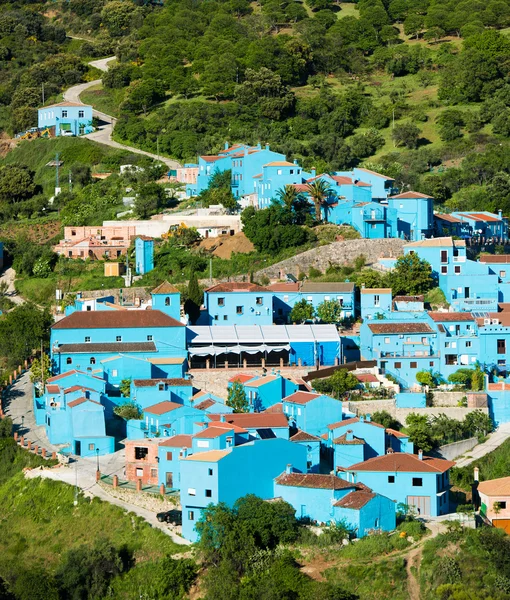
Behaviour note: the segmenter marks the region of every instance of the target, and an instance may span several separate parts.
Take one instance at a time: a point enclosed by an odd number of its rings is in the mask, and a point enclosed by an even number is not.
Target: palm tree
[[[286,206],[289,211],[291,211],[293,207],[295,202],[300,199],[301,195],[296,189],[294,185],[288,184],[276,191],[276,196],[281,203]]]
[[[321,211],[322,207],[326,205],[326,201],[330,194],[331,187],[329,183],[322,179],[317,179],[308,185],[307,186],[307,192],[312,199],[315,209],[315,218],[319,223],[322,219],[322,215]]]

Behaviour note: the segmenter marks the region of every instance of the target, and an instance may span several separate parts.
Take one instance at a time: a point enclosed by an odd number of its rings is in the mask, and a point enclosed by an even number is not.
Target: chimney
[[[311,170],[311,176],[314,177],[316,176],[316,169],[314,166]]]
[[[244,155],[245,157],[248,156],[248,148],[249,147],[245,146],[244,151]]]
[[[271,145],[267,144],[265,145],[265,149],[269,151],[270,150],[270,146]]]
[[[296,159],[293,160],[294,165],[298,165],[298,160]]]
[[[474,480],[475,482],[479,482],[479,469],[480,468],[476,467],[474,469]]]
[[[224,145],[224,150],[228,150],[229,148],[229,143],[226,141]]]
[[[370,414],[366,414],[365,417],[365,421],[367,422],[371,422],[371,416]]]
[[[394,452],[393,448],[389,447],[387,450],[387,454],[393,454]]]
[[[418,451],[418,456],[419,460],[423,460],[423,452],[420,448]]]
[[[362,423],[366,420],[365,419],[364,415],[360,415],[359,418],[359,422]]]
[[[220,418],[220,422],[225,422],[225,414],[221,414]]]
[[[291,474],[292,472],[292,466],[291,464],[287,464],[286,467],[286,474]]]
[[[500,208],[498,211],[498,215],[499,219],[502,219],[503,215],[502,216],[502,211]]]
[[[353,441],[354,437],[353,432],[352,430],[348,430],[346,434],[346,441]]]

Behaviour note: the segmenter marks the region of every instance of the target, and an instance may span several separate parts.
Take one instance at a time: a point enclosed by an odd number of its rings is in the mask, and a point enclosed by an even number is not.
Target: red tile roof
[[[430,318],[435,322],[467,322],[474,321],[474,318],[472,314],[468,312],[429,312]]]
[[[229,379],[228,382],[231,383],[237,382],[241,383],[245,383],[250,380],[254,378],[254,375],[247,374],[243,373],[239,373]]]
[[[281,282],[275,283],[266,287],[271,291],[278,292],[289,292],[294,293],[299,291],[300,284],[299,282],[293,283],[295,282],[286,283]]]
[[[422,295],[408,296],[401,295],[403,296],[395,296],[394,298],[394,302],[423,302],[424,300],[424,296]]]
[[[288,402],[290,403],[304,405],[318,398],[322,395],[316,393],[300,391],[298,391],[283,399],[284,402]]]
[[[210,398],[203,401],[199,404],[195,406],[196,409],[201,410],[207,410],[205,409],[212,407],[216,402]]]
[[[434,331],[427,323],[419,322],[392,322],[372,323],[372,322],[368,324],[369,329],[375,334],[389,334],[412,333],[434,333]]]
[[[318,489],[326,489],[337,490],[349,488],[354,488],[355,484],[346,481],[334,475],[311,474],[291,473],[290,474],[284,473],[275,479],[276,483],[283,486],[302,487]]]
[[[397,430],[395,430],[391,428],[387,428],[385,432],[396,437],[401,438],[407,438],[410,436]]]
[[[510,263],[510,254],[504,254],[502,255],[480,255],[479,262],[485,263],[506,264]]]
[[[160,446],[169,447],[181,447],[192,448],[192,436],[190,435],[180,434],[182,435],[176,435],[164,440],[164,441],[159,444]]]
[[[484,222],[500,222],[500,219],[490,215],[486,215],[481,213],[470,213],[466,216],[474,218],[476,220]]]
[[[461,223],[463,222],[459,219],[451,215],[447,214],[435,214],[434,217],[448,222],[457,223]]]
[[[290,441],[297,442],[319,441],[320,443],[320,438],[314,435],[313,435],[301,430],[300,430],[290,438]]]
[[[71,329],[136,328],[169,327],[184,327],[184,324],[158,310],[135,310],[131,311],[77,311],[66,317],[60,321],[52,325],[52,329]]]
[[[394,181],[394,179],[392,178],[376,172],[372,170],[364,168],[358,167],[358,170],[361,171],[371,174],[376,175],[383,179],[391,181]]]
[[[209,293],[219,292],[219,293],[242,292],[266,292],[270,291],[266,288],[256,284],[248,282],[223,282],[205,290],[205,291]]]
[[[337,429],[344,426],[360,422],[359,417],[355,417],[347,419],[326,426],[331,430]],[[367,421],[365,418],[364,423],[377,427],[384,429],[384,426],[378,423],[371,421]]]
[[[360,438],[355,437],[351,440],[347,440],[347,433],[344,434],[334,439],[333,442],[336,445],[363,445],[365,444],[365,440]]]
[[[48,384],[50,385],[46,385],[46,391],[49,393],[53,394],[60,393],[60,391],[61,391],[59,386],[55,384]]]
[[[413,454],[393,452],[382,456],[375,457],[359,463],[350,466],[347,470],[352,471],[387,472],[408,472],[412,473],[419,472],[437,472],[442,473],[455,466],[455,462],[426,456],[425,455],[421,461],[418,456]]]
[[[362,383],[370,383],[372,382],[379,383],[379,381],[375,375],[369,373],[366,373],[362,374],[355,374],[355,377]]]
[[[279,378],[275,375],[267,375],[260,377],[257,379],[252,379],[244,384],[248,387],[259,387],[267,383],[275,381]]]
[[[268,408],[263,412],[266,414],[283,413],[283,405],[281,402],[275,404]]]
[[[162,282],[159,286],[152,290],[151,294],[171,294],[180,293],[178,289],[167,281]]]
[[[488,386],[488,391],[506,391],[510,390],[510,383],[506,383],[502,381],[501,382],[495,383],[489,383]]]
[[[371,500],[376,497],[376,493],[362,489],[356,490],[349,493],[333,505],[335,506],[354,510],[358,510],[367,504]]]
[[[404,192],[400,194],[392,196],[389,198],[396,199],[427,199],[432,198],[431,196],[417,192],[413,191],[407,191],[409,192]]]
[[[193,436],[195,439],[212,439],[222,436],[220,435],[225,435],[228,431],[225,427],[217,427],[212,425],[198,433]]]
[[[259,413],[237,413],[224,415],[226,423],[231,423],[244,428],[279,428],[288,427],[288,422],[286,416],[282,413],[272,413],[263,412]],[[211,414],[208,417],[213,421],[217,422],[221,419],[221,415]]]
[[[200,156],[200,158],[204,160],[206,162],[214,162],[222,158],[225,158],[222,156],[214,155],[211,155],[207,156]]]
[[[148,407],[144,409],[144,411],[152,414],[161,415],[182,407],[184,405],[169,401],[164,401]]]
[[[90,402],[97,405],[102,406],[100,403],[85,397],[81,397],[79,398],[74,400],[70,402],[68,402],[67,406],[71,408],[73,408],[85,402]]]
[[[134,379],[132,384],[136,387],[152,387],[161,383],[171,386],[179,386],[192,387],[192,383],[191,380],[182,378],[155,378],[151,379]]]
[[[47,379],[47,383],[49,383],[63,379],[75,374],[81,374],[86,375],[95,379],[103,381],[103,379],[85,372],[73,369],[64,373],[62,373],[58,375],[53,376]]]

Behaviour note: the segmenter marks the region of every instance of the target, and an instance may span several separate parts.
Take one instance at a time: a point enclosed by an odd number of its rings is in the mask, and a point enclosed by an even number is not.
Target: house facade
[[[60,103],[43,107],[38,109],[38,129],[43,130],[49,129],[53,131],[55,136],[68,135],[78,136],[87,134],[93,132],[92,119],[93,106],[65,101]]]

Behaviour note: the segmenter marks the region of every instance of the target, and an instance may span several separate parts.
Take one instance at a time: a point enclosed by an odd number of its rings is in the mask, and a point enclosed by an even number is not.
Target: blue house
[[[342,306],[341,317],[342,320],[356,316],[355,309],[355,284],[350,282],[305,282],[274,283],[267,288],[273,292],[273,319],[275,323],[281,324],[290,322],[290,314],[294,305],[304,299],[316,309],[319,305],[326,301],[336,301]]]
[[[54,135],[57,137],[61,135],[72,135],[77,136],[87,134],[93,132],[92,119],[92,106],[76,103],[64,101],[59,103],[43,107],[38,109],[38,130],[54,129]]]
[[[237,427],[248,432],[250,440],[259,439],[267,439],[276,437],[289,440],[289,424],[286,416],[280,412],[269,412],[253,413],[211,414],[207,415],[209,420],[214,426],[226,426]]]
[[[181,320],[181,302],[180,291],[174,286],[167,281],[163,281],[159,286],[152,290],[151,294],[152,300],[152,308],[160,311],[168,315],[177,321]]]
[[[352,171],[344,172],[337,172],[336,175],[349,178],[356,182],[362,181],[371,186],[371,193],[372,199],[380,202],[385,200],[397,191],[394,185],[396,181],[392,178],[361,167],[355,167]]]
[[[369,532],[380,531],[391,531],[395,529],[396,523],[395,502],[374,492],[363,485],[346,481],[334,475],[306,474],[294,473],[289,465],[284,473],[275,479],[274,495],[291,504],[295,509],[297,518],[308,519],[315,523],[322,524],[339,523],[344,522],[351,531],[359,538],[366,536]]]
[[[192,436],[184,434],[170,437],[160,442],[158,449],[158,471],[159,485],[164,484],[167,488],[176,489],[180,489],[180,466],[181,460],[187,456],[191,449],[192,445]]]
[[[387,317],[392,310],[392,292],[391,288],[364,288],[360,290],[360,302],[361,316],[363,320],[367,320],[376,319],[380,316]]]
[[[342,418],[342,402],[338,400],[325,395],[302,391],[298,391],[283,399],[283,412],[289,419],[289,424],[293,427],[307,432],[317,436],[321,434],[325,431],[328,424]]]
[[[71,452],[80,456],[91,456],[102,455],[114,452],[115,442],[113,437],[106,435],[105,407],[102,403],[105,399],[105,381],[93,376],[75,370],[64,375],[50,378],[45,387],[45,393],[42,399],[35,399],[37,423],[41,422],[42,411],[44,410],[44,422],[47,436],[51,444],[63,444],[71,448]]]
[[[234,382],[238,382],[242,385],[249,403],[250,411],[255,412],[260,412],[282,401],[282,399],[294,392],[298,390],[298,385],[292,381],[279,375],[273,374],[252,377],[251,375],[239,374],[233,377],[229,381],[229,389]]]
[[[230,283],[220,283],[204,291],[204,305],[208,315],[210,325],[223,325],[227,324],[244,325],[270,325],[273,321],[273,293],[268,289],[253,283],[234,282]]]
[[[469,236],[484,239],[495,239],[500,241],[504,241],[508,239],[508,218],[503,217],[501,209],[497,215],[486,211],[472,212],[453,212],[452,216],[460,220],[469,232]]]
[[[346,419],[328,425],[328,441],[334,452],[334,468],[340,467],[344,468],[350,466],[348,463],[358,456],[362,456],[361,461],[377,456],[384,455],[386,451],[386,435],[384,426],[378,423],[372,421],[370,415],[365,415]]]
[[[231,507],[240,498],[248,494],[254,494],[263,499],[270,499],[274,497],[274,479],[285,470],[287,464],[293,464],[298,471],[306,472],[306,449],[300,445],[280,438],[257,440],[223,450],[211,450],[195,454],[182,459],[180,465],[182,520],[182,536],[188,540],[196,541],[197,537],[195,526],[201,515],[202,511],[207,505],[222,502]]]
[[[375,492],[393,500],[397,503],[402,503],[415,508],[420,516],[437,516],[449,513],[449,471],[456,463],[441,459],[423,456],[421,452],[417,455],[404,453],[389,452],[385,454],[351,466],[339,474],[351,483],[363,483],[369,487]]]
[[[302,183],[306,175],[296,161],[293,163],[285,160],[284,155],[279,159],[270,161],[263,165],[260,171],[253,176],[253,192],[257,194],[258,206],[259,209],[267,208],[273,200],[277,198],[277,192],[289,185],[295,185],[299,188],[307,188]]]
[[[229,414],[233,412],[232,408],[226,405],[223,399],[209,392],[200,391],[193,396],[191,400],[196,409],[204,411],[205,413],[220,414]]]
[[[142,236],[138,236],[135,240],[135,257],[136,273],[142,275],[143,275],[153,270],[154,266],[154,242],[153,238]]]
[[[51,357],[57,374],[72,369],[93,371],[101,360],[116,357],[120,355],[158,361],[158,369],[167,371],[167,377],[182,377],[186,361],[186,349],[185,328],[183,324],[159,310],[127,310],[123,311],[103,311],[75,312],[54,324],[51,329]]]
[[[127,421],[127,439],[134,440],[158,436],[165,437],[186,434],[190,435],[194,433],[195,423],[199,421],[204,421],[205,414],[201,411],[192,407],[169,401],[162,401],[143,409],[142,415],[142,419],[132,419]]]
[[[387,201],[389,210],[393,209],[397,215],[397,227],[393,229],[396,237],[417,241],[426,237],[430,237],[433,233],[434,216],[433,213],[433,198],[425,194],[412,191],[408,191],[389,197]]]
[[[131,385],[130,398],[143,409],[158,402],[168,401],[184,405],[190,406],[193,393],[193,385],[190,379],[177,378],[163,378],[159,379],[136,379],[132,380]]]
[[[314,473],[320,473],[321,453],[321,439],[318,437],[303,431],[299,430],[289,438],[292,442],[297,443],[305,447],[307,451],[307,472]]]

